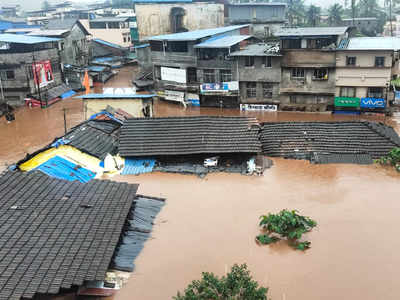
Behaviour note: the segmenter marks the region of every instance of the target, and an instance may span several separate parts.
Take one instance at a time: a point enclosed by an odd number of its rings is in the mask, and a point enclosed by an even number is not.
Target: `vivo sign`
[[[385,108],[385,103],[386,105],[385,99],[381,98],[361,98],[361,100],[360,107],[365,108]]]

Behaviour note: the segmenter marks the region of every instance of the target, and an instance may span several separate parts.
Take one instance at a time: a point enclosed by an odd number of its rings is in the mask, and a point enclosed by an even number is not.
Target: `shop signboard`
[[[165,90],[165,94],[164,96],[166,100],[176,101],[180,102],[184,102],[185,97],[185,93],[180,91]]]
[[[238,81],[230,81],[232,82],[212,83],[206,83],[201,85],[200,87],[201,93],[214,92],[220,92],[225,93],[223,92],[237,91],[239,90],[239,86]]]
[[[344,107],[360,107],[360,98],[350,97],[335,97],[334,104],[335,106]]]
[[[386,103],[385,99],[381,98],[361,98],[361,100],[360,107],[365,108],[385,108],[386,104]]]
[[[36,85],[39,85],[40,88],[47,86],[49,83],[54,82],[53,72],[52,69],[51,64],[49,60],[38,62],[32,64],[34,79]]]
[[[255,104],[240,104],[240,110],[247,111],[277,111],[278,106],[277,105],[273,105]]]
[[[164,67],[161,67],[161,80],[167,81],[171,81],[179,83],[186,83],[186,70],[184,69],[180,69]]]

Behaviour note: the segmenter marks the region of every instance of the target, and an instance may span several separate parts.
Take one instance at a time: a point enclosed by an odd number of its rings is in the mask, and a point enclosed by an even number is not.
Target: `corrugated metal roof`
[[[114,94],[89,94],[85,95],[82,95],[75,98],[88,99],[134,99],[151,98],[157,96],[154,94],[120,94],[122,95]]]
[[[34,31],[40,30],[39,25],[38,27],[24,28],[11,28],[5,31],[5,33],[28,33]]]
[[[164,40],[171,41],[193,41],[210,36],[212,36],[218,34],[224,33],[242,28],[250,26],[248,25],[235,25],[233,26],[221,27],[217,28],[205,29],[186,32],[171,34],[170,34],[155,36],[148,38],[148,40],[153,41],[160,41]]]
[[[396,37],[358,37],[356,38],[350,38],[347,47],[343,48],[345,50],[400,50],[400,38]]]
[[[280,37],[301,36],[311,36],[332,35],[341,35],[345,33],[349,28],[350,27],[304,27],[300,28],[282,28],[276,31],[274,35]]]
[[[138,175],[140,174],[152,172],[156,161],[155,159],[134,159],[127,158],[125,161],[124,167],[121,173],[123,175]]]
[[[120,49],[127,49],[121,46],[104,40],[100,39],[93,39],[92,41],[100,44],[105,45],[109,47]]]
[[[33,36],[61,36],[69,32],[71,30],[66,29],[63,29],[59,30],[36,30],[32,31],[26,35]]]
[[[55,42],[61,40],[57,38],[40,37],[32,36],[17,34],[0,34],[0,42],[12,43],[29,44],[34,44],[50,42]]]
[[[203,42],[194,46],[196,48],[228,48],[238,43],[251,37],[252,36],[246,35],[236,35],[234,36],[227,36],[219,37],[216,39],[210,39]]]
[[[377,18],[375,17],[362,17],[358,18],[354,18],[354,20],[355,21],[370,21],[377,20]],[[342,19],[342,21],[352,21],[353,19],[353,18],[344,18],[346,19]]]
[[[282,56],[279,51],[280,51],[279,44],[277,45],[261,44],[253,44],[251,45],[247,45],[245,49],[231,53],[230,56]]]
[[[95,178],[96,174],[93,172],[69,161],[63,158],[58,156],[54,156],[34,169],[32,170],[38,170],[42,172],[51,177],[71,181],[78,181],[84,183],[88,182]]]
[[[90,19],[89,22],[125,22],[131,17],[110,17],[106,18],[100,18]]]

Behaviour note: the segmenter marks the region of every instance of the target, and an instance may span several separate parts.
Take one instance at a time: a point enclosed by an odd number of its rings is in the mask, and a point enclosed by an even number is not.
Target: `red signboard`
[[[37,62],[32,65],[34,77],[35,84],[40,86],[40,88],[46,86],[50,83],[54,81],[54,79],[51,64],[49,60],[38,62]]]

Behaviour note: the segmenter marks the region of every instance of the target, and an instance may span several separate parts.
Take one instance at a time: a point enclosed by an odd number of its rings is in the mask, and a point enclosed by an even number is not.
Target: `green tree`
[[[379,14],[380,10],[377,0],[359,0],[357,7],[358,15],[361,17],[377,17]]]
[[[305,9],[304,0],[286,0],[287,6],[287,18],[288,16],[289,25],[293,26],[296,25],[301,25],[304,23],[305,13]]]
[[[329,25],[334,26],[342,25],[341,24],[342,20],[342,16],[344,11],[342,6],[336,3],[337,4],[332,5],[328,10],[328,21]]]
[[[213,273],[203,272],[201,280],[194,280],[185,290],[182,295],[179,291],[176,297],[173,298],[176,300],[251,300],[267,300],[267,296],[268,288],[260,287],[257,282],[253,280],[245,264],[239,266],[235,264],[227,275],[220,278],[214,275]]]
[[[310,6],[306,13],[307,24],[313,27],[317,26],[320,22],[321,12],[321,8],[313,5],[310,5]]]

